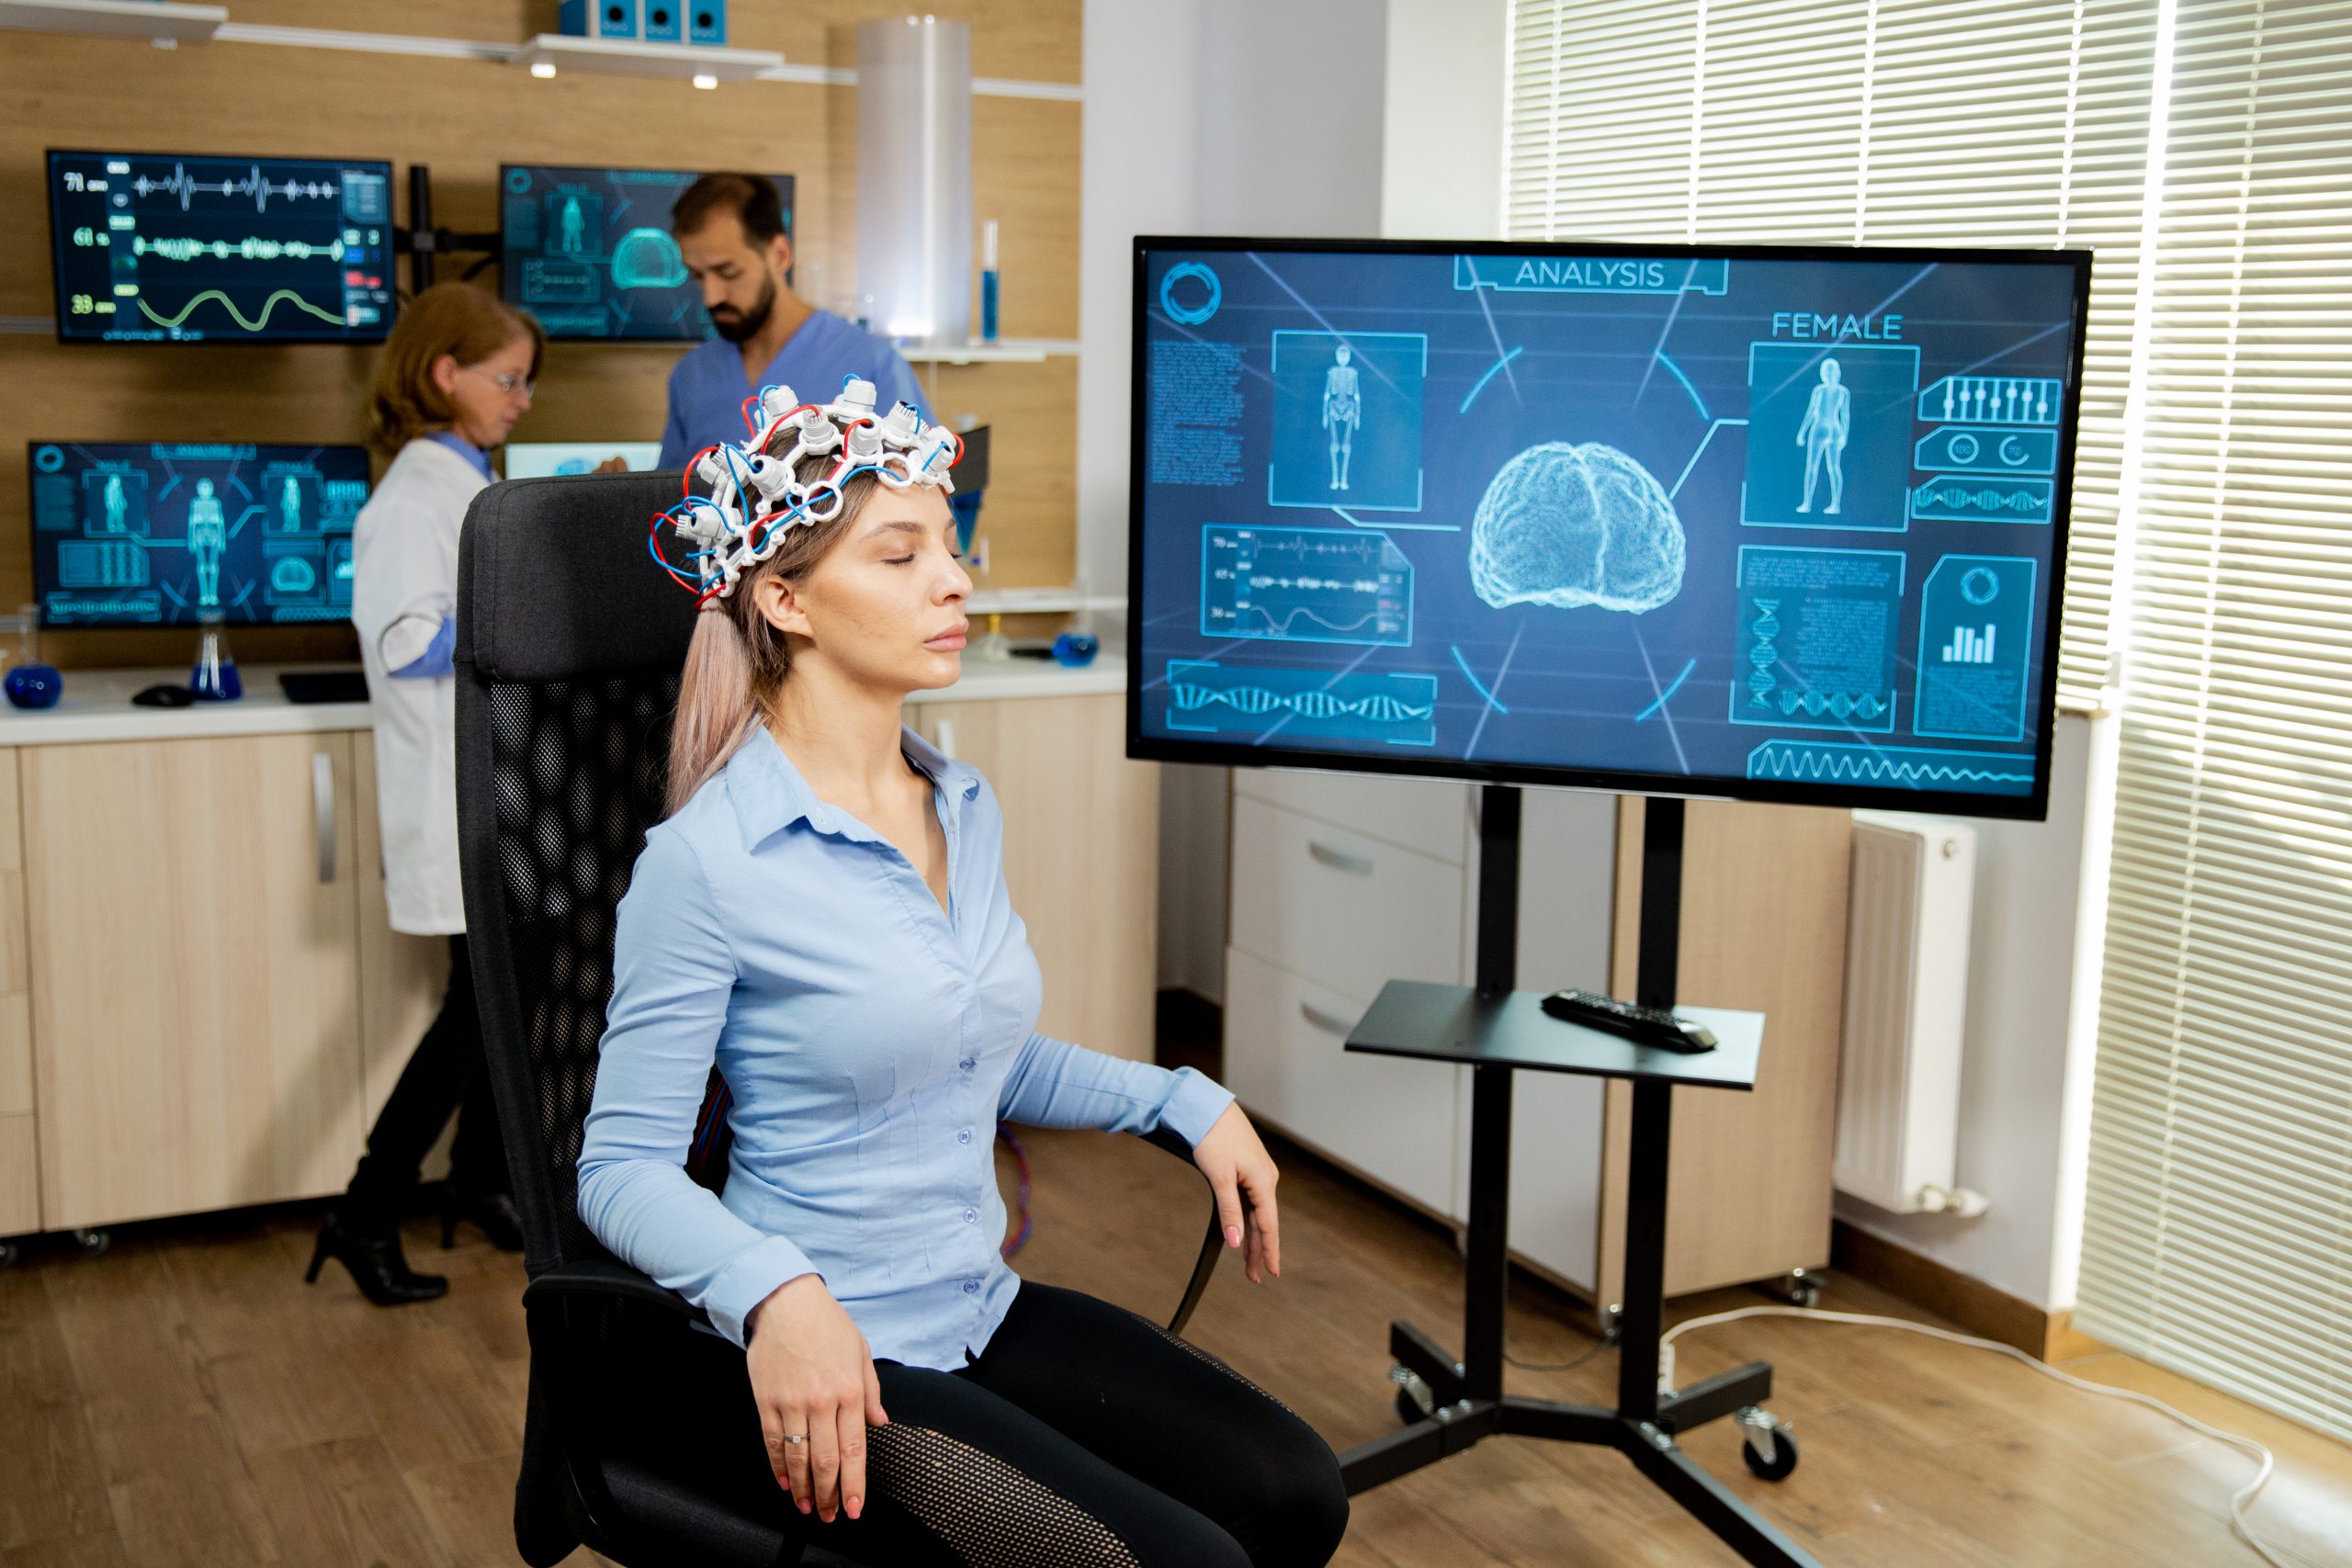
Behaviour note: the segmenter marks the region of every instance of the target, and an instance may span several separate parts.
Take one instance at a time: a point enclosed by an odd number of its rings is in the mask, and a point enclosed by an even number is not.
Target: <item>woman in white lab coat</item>
[[[371,439],[393,458],[355,525],[353,612],[373,707],[379,806],[390,925],[401,932],[449,939],[452,967],[444,1003],[380,1111],[348,1190],[325,1217],[308,1274],[314,1282],[326,1258],[341,1258],[368,1299],[384,1306],[434,1298],[447,1292],[446,1280],[410,1269],[398,1240],[398,1223],[426,1153],[459,1111],[443,1209],[444,1247],[465,1217],[510,1251],[523,1244],[485,1067],[466,940],[457,849],[453,669],[459,528],[471,500],[492,478],[488,456],[529,406],[546,341],[537,322],[472,286],[450,282],[427,288],[401,311],[379,367],[371,403]]]

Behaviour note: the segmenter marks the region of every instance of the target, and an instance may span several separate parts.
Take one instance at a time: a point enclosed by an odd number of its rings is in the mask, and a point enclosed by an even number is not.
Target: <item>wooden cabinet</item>
[[[999,797],[1005,820],[1004,863],[1009,892],[1043,970],[1045,998],[1037,1029],[1108,1054],[1148,1062],[1154,1055],[1158,826],[1158,767],[1125,759],[1125,695],[1109,694],[928,703],[911,705],[908,720],[920,735],[986,776]]]
[[[1460,784],[1238,770],[1234,783],[1226,1008],[1226,1080],[1252,1112],[1410,1201],[1457,1222],[1465,1219],[1469,1099],[1462,1069],[1346,1055],[1341,1041],[1389,976],[1467,983],[1473,970],[1476,890],[1475,792]],[[1678,1294],[1826,1264],[1849,817],[1842,811],[1697,801],[1689,807],[1679,979],[1686,1001],[1767,1013],[1764,1067],[1755,1094],[1678,1090],[1668,1239],[1668,1290]],[[1514,1080],[1510,1247],[1521,1260],[1598,1302],[1613,1301],[1623,1247],[1624,1089],[1592,1079],[1523,1071]],[[1632,995],[1641,806],[1588,793],[1528,791],[1521,838],[1519,980],[1525,988],[1587,987]]]
[[[332,1192],[347,1179],[363,1138],[353,736],[325,733],[25,747],[18,755],[43,1228],[76,1227]]]
[[[0,1237],[40,1228],[37,1131],[17,777],[17,753],[13,748],[0,748]]]

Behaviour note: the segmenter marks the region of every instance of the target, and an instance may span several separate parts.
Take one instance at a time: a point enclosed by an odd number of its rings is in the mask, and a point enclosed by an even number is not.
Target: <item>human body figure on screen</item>
[[[110,534],[118,534],[127,531],[127,500],[120,474],[109,474],[103,488],[102,502],[105,515],[104,531]]]
[[[584,220],[580,202],[576,195],[567,195],[560,209],[559,248],[563,254],[577,254],[582,251],[584,243]]]
[[[299,533],[301,528],[301,496],[299,483],[295,476],[288,474],[284,479],[280,495],[281,527],[283,532],[289,534]]]
[[[1330,489],[1348,489],[1348,468],[1353,437],[1363,420],[1358,371],[1351,365],[1351,352],[1343,343],[1336,349],[1335,364],[1327,370],[1320,421],[1330,433],[1329,451],[1332,475]]]
[[[1797,512],[1810,513],[1818,478],[1826,470],[1830,490],[1826,513],[1838,513],[1842,497],[1842,456],[1850,429],[1850,391],[1842,386],[1840,367],[1834,357],[1822,362],[1818,384],[1811,389],[1804,416],[1794,441],[1806,449],[1803,497]]]
[[[325,1257],[340,1258],[368,1299],[386,1306],[443,1294],[447,1280],[410,1269],[396,1228],[418,1176],[419,1163],[456,1114],[457,1129],[444,1199],[444,1245],[463,1217],[504,1248],[520,1248],[520,1225],[512,1205],[503,1145],[482,1062],[456,851],[454,624],[459,528],[470,502],[492,479],[489,457],[528,408],[545,342],[537,322],[469,284],[447,283],[425,289],[401,311],[378,366],[371,402],[371,440],[392,459],[354,525],[351,601],[373,712],[388,915],[394,931],[447,941],[450,973],[441,1010],[414,1049],[368,1135],[366,1154],[322,1226],[311,1269],[313,1280]]]
[[[1000,1256],[1005,1219],[989,1151],[998,1121],[1180,1135],[1208,1179],[1251,1280],[1280,1272],[1274,1167],[1244,1114],[1211,1079],[1102,1054],[1035,1032],[1043,981],[1003,882],[1001,815],[985,780],[901,727],[902,704],[959,677],[970,592],[944,489],[921,479],[886,483],[872,457],[806,456],[789,435],[713,461],[785,517],[778,465],[820,489],[812,511],[831,515],[700,535],[703,610],[687,655],[672,736],[669,818],[650,830],[617,915],[613,992],[579,1167],[579,1214],[608,1248],[701,1306],[741,1355],[707,1336],[630,1381],[628,1418],[743,1509],[865,1562],[1267,1568],[1327,1562],[1345,1525],[1346,1503],[1335,1460],[1313,1429],[1220,1361],[1089,1295],[1018,1280]],[[680,1164],[714,1063],[730,1090],[733,1144],[721,1192],[695,1184]],[[857,419],[852,387],[842,394],[843,440],[877,423]],[[922,430],[908,466],[954,437]],[[914,434],[911,408],[878,423]]]
[[[226,550],[227,537],[222,507],[211,479],[199,479],[189,504],[187,522],[187,546],[196,570],[198,608],[210,609],[219,607],[219,571],[220,557]]]

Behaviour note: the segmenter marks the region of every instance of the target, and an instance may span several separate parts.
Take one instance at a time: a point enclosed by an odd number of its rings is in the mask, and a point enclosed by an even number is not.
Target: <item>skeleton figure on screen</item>
[[[1831,357],[1821,364],[1819,383],[1812,389],[1804,419],[1794,441],[1805,448],[1804,488],[1798,513],[1811,513],[1817,479],[1826,468],[1829,484],[1829,498],[1825,513],[1838,513],[1843,494],[1842,456],[1850,429],[1850,391],[1842,386],[1838,362]]]
[[[199,608],[211,609],[219,607],[219,565],[228,541],[222,507],[210,479],[198,479],[195,496],[190,500],[187,521],[187,546],[196,569]]]
[[[1363,423],[1358,372],[1351,364],[1351,352],[1344,343],[1336,349],[1336,364],[1327,370],[1320,422],[1330,433],[1331,489],[1348,489],[1348,468],[1354,434]]]

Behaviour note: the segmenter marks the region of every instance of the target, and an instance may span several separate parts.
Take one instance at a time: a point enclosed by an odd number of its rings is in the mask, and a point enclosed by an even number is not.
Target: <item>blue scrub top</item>
[[[825,310],[817,309],[783,345],[761,377],[761,385],[788,384],[806,400],[831,401],[850,375],[874,382],[876,409],[886,413],[898,400],[911,402],[931,417],[913,373],[890,344]],[[700,450],[723,442],[740,444],[747,437],[741,405],[760,389],[745,379],[740,345],[714,336],[686,355],[673,369],[669,381],[668,411],[658,465],[664,469],[681,468]]]

